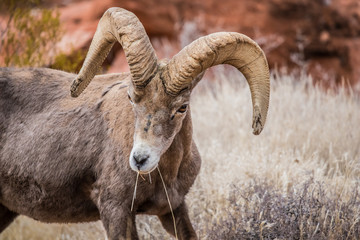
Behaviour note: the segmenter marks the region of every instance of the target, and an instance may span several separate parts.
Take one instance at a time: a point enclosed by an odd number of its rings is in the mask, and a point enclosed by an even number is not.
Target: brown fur
[[[75,75],[49,69],[15,69],[1,68],[0,76],[0,232],[7,227],[19,213],[44,222],[85,222],[101,219],[108,235],[109,239],[136,239],[135,214],[152,214],[158,216],[166,230],[173,235],[172,219],[164,190],[157,171],[151,172],[152,184],[140,178],[133,212],[130,211],[132,196],[135,184],[136,174],[129,166],[129,158],[133,143],[134,134],[150,139],[162,136],[165,150],[160,159],[159,166],[165,181],[176,220],[179,239],[196,239],[196,235],[191,225],[184,200],[199,171],[201,162],[200,157],[192,137],[192,127],[190,109],[184,114],[177,114],[172,121],[171,116],[182,103],[189,100],[190,90],[175,97],[166,94],[161,81],[159,72],[139,96],[134,90],[128,74],[104,75],[96,77],[82,95],[76,99],[71,99],[68,89]],[[133,108],[128,99],[128,90],[135,103]],[[150,122],[149,113],[154,116]]]

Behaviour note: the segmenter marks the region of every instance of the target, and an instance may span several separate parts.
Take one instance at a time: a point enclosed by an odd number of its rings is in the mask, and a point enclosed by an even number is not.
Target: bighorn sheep
[[[254,134],[260,134],[266,121],[269,98],[269,69],[264,53],[256,43],[242,34],[230,32],[214,33],[198,39],[187,46],[170,60],[159,61],[141,23],[134,14],[120,8],[110,8],[104,14],[99,23],[84,64],[76,77],[72,74],[49,69],[16,69],[2,68],[0,72],[0,233],[20,214],[45,222],[85,222],[101,219],[109,239],[136,239],[135,214],[148,214],[157,215],[166,230],[174,236],[174,227],[171,213],[158,172],[153,170],[158,167],[163,175],[175,218],[179,239],[196,239],[197,237],[189,219],[184,198],[199,172],[201,160],[192,136],[192,126],[189,103],[191,91],[199,81],[207,68],[220,64],[230,64],[243,73],[250,86],[253,108],[253,124]],[[130,73],[94,76],[116,40],[123,46],[130,69]],[[134,209],[130,210],[137,172],[147,175],[146,180],[139,178]],[[68,88],[73,78],[70,96],[77,97],[88,87],[81,97],[74,99],[69,96]],[[150,184],[147,173],[152,177]],[[107,89],[101,94],[104,85]],[[88,85],[94,77],[93,83]]]

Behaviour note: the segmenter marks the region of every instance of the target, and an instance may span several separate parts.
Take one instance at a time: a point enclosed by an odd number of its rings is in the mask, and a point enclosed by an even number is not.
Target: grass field
[[[252,113],[250,93],[245,80],[232,81],[241,77],[232,69],[218,67],[216,77],[218,81],[202,81],[192,95],[191,108],[194,126],[194,136],[203,159],[201,172],[186,199],[193,224],[201,239],[360,239],[360,101],[357,95],[340,88],[335,91],[325,91],[313,86],[309,77],[272,76],[271,98],[268,118],[264,131],[258,136],[252,135],[251,124]],[[0,236],[0,240],[51,239],[106,239],[101,223],[62,225],[40,223],[21,216]],[[138,216],[137,222],[140,239],[170,239],[169,235],[164,231],[156,217]]]

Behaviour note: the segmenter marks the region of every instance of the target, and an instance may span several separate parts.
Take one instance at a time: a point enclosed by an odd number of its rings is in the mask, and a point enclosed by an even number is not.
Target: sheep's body
[[[23,214],[38,220],[48,222],[73,222],[92,221],[100,219],[100,212],[130,211],[130,203],[135,185],[136,173],[129,168],[128,163],[134,131],[134,115],[127,97],[128,74],[102,75],[95,78],[93,83],[83,97],[76,99],[71,99],[67,89],[75,75],[48,69],[0,69],[0,115],[1,121],[0,130],[0,217],[11,211],[17,214]],[[189,113],[173,144],[163,156],[165,160],[159,164],[165,179],[171,198],[172,207],[177,208],[183,201],[185,196],[196,176],[200,166],[200,159],[195,146],[191,139],[191,121]],[[135,200],[137,212],[161,215],[168,213],[169,209],[163,187],[156,172],[151,172],[152,184],[140,179],[137,191],[142,193]],[[183,161],[180,167],[186,174],[184,181],[184,174],[174,175],[171,168],[165,167],[170,161]],[[11,219],[0,218],[0,230],[4,229]],[[183,148],[191,148],[192,155],[183,154]],[[104,93],[104,86],[111,86],[107,88]],[[180,148],[178,141],[183,141]],[[119,84],[115,83],[120,80],[124,81]],[[182,158],[189,158],[185,162]]]
[[[96,207],[82,192],[85,177],[90,179],[94,177],[93,169],[93,162],[97,160],[106,140],[105,122],[99,112],[90,105],[80,104],[67,109],[61,103],[67,98],[66,85],[70,84],[72,75],[50,70],[35,69],[30,71],[24,70],[14,70],[2,69],[0,76],[1,85],[0,106],[2,108],[0,113],[4,119],[1,133],[0,146],[0,203],[12,211],[32,217],[39,220],[52,222],[59,221],[80,221],[96,217]],[[80,133],[77,129],[78,124],[88,124],[94,126],[89,132]],[[93,134],[97,137],[88,138]],[[74,209],[74,205],[79,208]]]

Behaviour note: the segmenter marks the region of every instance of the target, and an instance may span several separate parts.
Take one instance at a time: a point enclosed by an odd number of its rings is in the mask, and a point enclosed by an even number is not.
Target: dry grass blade
[[[138,180],[140,174],[138,171],[137,173],[135,185],[133,196],[132,200],[131,209],[132,212],[133,208],[133,207],[136,196],[136,192],[137,188]]]
[[[142,174],[140,174],[140,176],[145,182],[146,180]]]
[[[173,220],[174,228],[175,235],[176,239],[178,239],[177,232],[175,217],[174,218],[173,210],[171,204],[166,188],[166,186],[161,173],[159,167],[157,167],[157,169],[159,173],[160,177],[162,181],[165,192],[169,205]]]

